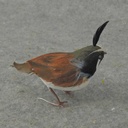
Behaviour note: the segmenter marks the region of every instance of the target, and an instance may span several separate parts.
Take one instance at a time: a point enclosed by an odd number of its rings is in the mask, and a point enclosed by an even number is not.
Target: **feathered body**
[[[98,28],[93,38],[93,45],[88,46],[80,49],[73,52],[61,52],[45,54],[30,60],[22,64],[17,64],[19,63],[14,62],[14,66],[17,70],[28,73],[33,73],[40,77],[42,81],[46,84],[48,88],[55,89],[57,89],[67,91],[71,91],[78,90],[86,86],[88,82],[88,81],[94,74],[95,73],[98,61],[99,60],[101,61],[104,57],[105,52],[100,48],[102,47],[96,46],[96,45],[99,39],[101,33],[108,22],[108,21]]]

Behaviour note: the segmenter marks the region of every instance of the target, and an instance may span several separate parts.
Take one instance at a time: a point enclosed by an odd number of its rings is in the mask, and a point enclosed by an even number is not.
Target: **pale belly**
[[[75,86],[71,87],[62,87],[56,86],[50,82],[44,81],[46,80],[41,79],[45,85],[49,88],[60,90],[65,91],[72,91],[79,90],[87,86],[89,82],[89,80],[88,80],[84,82],[80,85]]]

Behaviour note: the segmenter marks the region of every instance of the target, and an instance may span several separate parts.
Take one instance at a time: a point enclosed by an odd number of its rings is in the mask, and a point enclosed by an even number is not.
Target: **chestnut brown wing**
[[[81,75],[80,69],[71,63],[70,61],[73,57],[73,54],[69,53],[50,53],[38,57],[28,61],[29,64],[32,70],[32,72],[36,74],[43,79],[48,82],[52,82],[55,86],[69,87],[75,85],[73,86],[81,84],[83,80],[83,75]]]

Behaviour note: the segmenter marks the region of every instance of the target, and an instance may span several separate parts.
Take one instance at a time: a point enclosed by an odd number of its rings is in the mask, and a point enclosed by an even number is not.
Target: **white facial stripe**
[[[96,50],[89,54],[90,55],[96,52],[105,51],[103,49],[99,49],[97,50]]]

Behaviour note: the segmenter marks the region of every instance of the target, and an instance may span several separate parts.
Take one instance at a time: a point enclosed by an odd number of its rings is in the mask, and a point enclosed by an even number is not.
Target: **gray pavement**
[[[92,0],[88,1],[84,0],[33,0],[0,0],[0,128],[128,128],[128,0],[105,0],[101,1],[97,0]],[[67,100],[69,104],[66,108],[60,108],[54,107],[36,98],[41,97],[45,98],[51,101],[55,100],[51,93],[47,89],[37,76],[24,74],[20,73],[10,66],[14,61],[23,62],[36,56],[50,52],[63,51],[72,51],[91,44],[93,35],[98,27],[107,20],[110,21],[102,34],[98,45],[102,46],[108,53],[105,57],[96,73],[86,88],[82,90],[73,92],[74,96],[72,97],[67,96],[64,92],[56,91],[62,100]]]

